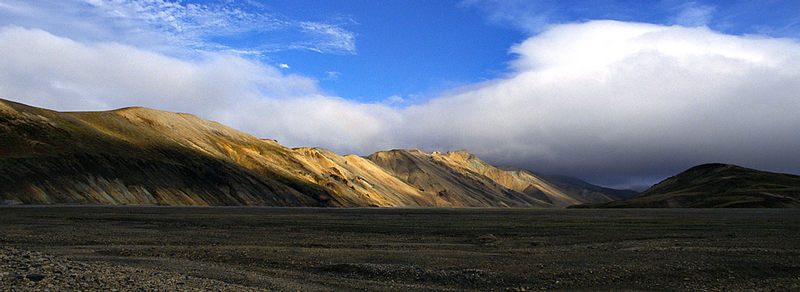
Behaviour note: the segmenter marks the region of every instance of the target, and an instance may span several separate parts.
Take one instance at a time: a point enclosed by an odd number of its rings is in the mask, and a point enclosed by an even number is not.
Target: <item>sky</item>
[[[604,186],[641,189],[695,165],[710,162],[730,163],[770,171],[800,173],[800,36],[800,1],[502,1],[480,0],[440,1],[297,1],[46,0],[36,1],[4,0],[0,4],[0,98],[57,110],[106,110],[135,105],[187,113],[214,120],[262,138],[272,138],[289,147],[312,146],[328,148],[340,154],[366,155],[378,150],[417,148],[427,152],[467,149],[491,164],[528,168],[541,173],[570,175]]]

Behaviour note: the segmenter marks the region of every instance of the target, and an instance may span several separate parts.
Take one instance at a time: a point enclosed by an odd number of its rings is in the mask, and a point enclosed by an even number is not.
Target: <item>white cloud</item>
[[[274,138],[289,146],[323,146],[340,153],[364,154],[388,148],[421,148],[427,150],[469,149],[490,162],[520,166],[546,172],[572,174],[610,184],[623,177],[658,179],[695,164],[714,161],[736,163],[763,169],[799,172],[800,126],[800,44],[794,40],[724,35],[699,26],[694,28],[608,21],[591,22],[556,26],[513,47],[511,51],[518,56],[510,68],[515,72],[504,78],[467,86],[416,105],[365,104],[322,94],[313,79],[281,73],[277,68],[236,56],[213,54],[189,61],[112,42],[97,43],[56,36],[45,31],[6,26],[0,32],[0,96],[43,107],[70,110],[106,109],[135,105],[193,113],[265,138]]]
[[[608,21],[592,22],[557,26],[512,48],[519,57],[512,65],[516,71],[512,76],[471,87],[460,93],[438,98],[424,105],[410,107],[403,113],[408,122],[402,126],[411,131],[408,141],[426,141],[420,147],[451,149],[468,148],[497,163],[518,164],[545,171],[609,179],[615,176],[664,175],[699,163],[711,161],[735,162],[754,167],[798,171],[800,135],[794,128],[800,124],[800,44],[791,40],[733,36],[716,33],[706,28],[694,28]]]
[[[290,66],[288,64],[282,63],[280,65],[279,63],[279,68],[286,69],[290,69]]]
[[[240,57],[220,54],[207,54],[203,60],[188,61],[115,43],[82,43],[56,36],[41,30],[7,27],[0,30],[0,96],[34,105],[61,110],[104,110],[137,105],[172,111],[187,112],[218,121],[261,137],[276,138],[290,146],[313,145],[331,145],[336,149],[346,149],[346,145],[368,145],[384,126],[382,122],[393,115],[383,106],[358,104],[336,97],[325,96],[320,93],[314,80],[295,75],[284,75],[273,67]],[[379,120],[373,114],[381,114]]]

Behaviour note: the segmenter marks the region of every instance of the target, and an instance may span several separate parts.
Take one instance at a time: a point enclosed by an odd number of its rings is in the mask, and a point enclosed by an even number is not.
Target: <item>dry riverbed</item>
[[[759,290],[800,291],[800,209],[696,209],[554,210],[532,209],[356,209],[199,207],[2,207],[0,213],[0,291],[85,290],[158,290],[381,290],[647,290]]]

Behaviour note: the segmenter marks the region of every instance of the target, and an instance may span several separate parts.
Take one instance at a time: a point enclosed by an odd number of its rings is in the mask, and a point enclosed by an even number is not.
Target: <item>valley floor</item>
[[[0,207],[0,290],[94,290],[189,290],[200,289],[223,290],[527,290],[795,290],[800,290],[800,209],[574,209],[564,210],[536,209],[346,209],[218,207],[38,207]],[[33,281],[33,273],[45,276],[41,281]]]

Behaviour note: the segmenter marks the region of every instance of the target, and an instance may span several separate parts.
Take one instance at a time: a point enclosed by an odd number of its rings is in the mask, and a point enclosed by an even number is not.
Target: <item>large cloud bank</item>
[[[516,57],[507,77],[456,89],[420,104],[403,107],[362,103],[321,93],[313,79],[281,73],[273,67],[234,54],[208,53],[199,58],[181,59],[116,43],[81,42],[35,29],[4,27],[0,32],[0,96],[25,103],[64,110],[95,110],[137,105],[191,113],[216,120],[261,137],[274,138],[290,146],[322,146],[340,153],[364,154],[388,148],[418,148],[426,150],[469,149],[489,162],[525,167],[543,172],[573,174],[608,186],[651,182],[698,163],[718,161],[777,171],[800,172],[800,67],[800,44],[794,40],[724,35],[702,27],[693,28],[609,21],[594,21],[553,27],[511,48]]]
[[[515,75],[465,89],[460,93],[436,99],[427,104],[406,109],[404,116],[418,124],[404,126],[413,130],[415,140],[450,147],[467,147],[499,163],[518,164],[557,173],[569,173],[612,183],[617,179],[634,176],[662,177],[698,163],[718,161],[776,170],[799,171],[800,123],[800,45],[796,41],[723,35],[702,27],[692,28],[606,21],[557,26],[512,48],[519,57],[513,64]]]

